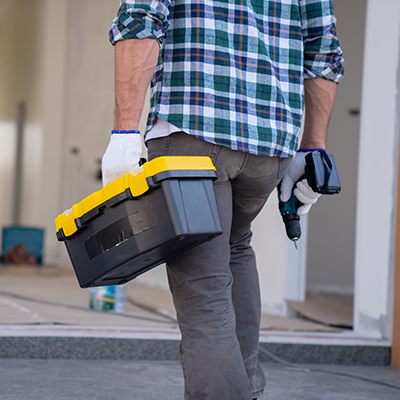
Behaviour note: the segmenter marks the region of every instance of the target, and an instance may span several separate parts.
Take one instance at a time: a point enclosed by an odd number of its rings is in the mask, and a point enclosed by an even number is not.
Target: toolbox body
[[[57,217],[56,222],[57,239],[64,241],[81,288],[123,284],[164,262],[170,258],[203,242],[220,235],[222,231],[212,182],[217,178],[215,168],[208,157],[161,157],[144,164],[136,174],[127,174],[108,185]]]

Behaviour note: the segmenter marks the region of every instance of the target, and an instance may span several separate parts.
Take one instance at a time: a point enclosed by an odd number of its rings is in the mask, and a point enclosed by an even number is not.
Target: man
[[[196,0],[125,0],[121,5],[110,32],[110,40],[115,46],[115,121],[110,143],[103,158],[103,172],[106,183],[133,169],[142,150],[138,128],[147,88],[151,81],[151,105],[146,136],[149,159],[165,155],[202,155],[211,157],[217,169],[218,179],[214,184],[223,230],[223,235],[171,260],[166,267],[182,336],[179,353],[184,376],[186,400],[251,400],[263,395],[265,377],[258,363],[258,344],[260,317],[260,293],[254,253],[250,245],[251,235],[250,224],[260,211],[270,194],[282,179],[282,200],[288,200],[294,185],[304,173],[305,154],[316,149],[325,149],[327,128],[335,100],[337,85],[343,74],[343,61],[336,32],[332,1],[326,0]],[[295,194],[304,204],[298,214],[305,214],[318,197],[304,180],[296,185]],[[299,153],[297,149],[305,103],[306,117]]]

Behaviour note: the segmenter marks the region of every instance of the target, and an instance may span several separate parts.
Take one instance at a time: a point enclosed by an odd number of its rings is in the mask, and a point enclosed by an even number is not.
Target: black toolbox
[[[203,242],[219,236],[222,232],[212,181],[216,179],[216,171],[209,157],[159,157],[145,164],[133,173],[129,173],[105,186],[58,216],[55,222],[57,238],[65,244],[81,288],[123,284],[164,262],[170,258]]]

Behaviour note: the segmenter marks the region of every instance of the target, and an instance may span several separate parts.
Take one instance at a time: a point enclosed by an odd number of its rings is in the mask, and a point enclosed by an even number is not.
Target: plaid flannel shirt
[[[253,154],[286,157],[294,154],[297,148],[304,104],[304,79],[321,77],[338,83],[343,75],[343,59],[339,41],[336,36],[336,20],[333,14],[333,0],[123,0],[110,30],[110,40],[112,44],[119,40],[134,38],[153,38],[159,41],[161,50],[158,64],[151,85],[151,101],[147,129],[151,128],[158,117],[193,135],[206,141]]]

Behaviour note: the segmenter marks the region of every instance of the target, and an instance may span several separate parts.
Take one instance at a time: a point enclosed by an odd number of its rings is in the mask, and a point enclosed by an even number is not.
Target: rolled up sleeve
[[[137,1],[129,0],[122,0],[116,17],[113,21],[109,34],[109,40],[113,45],[120,40],[137,38],[142,39],[146,38],[157,39],[162,47],[164,36],[169,24],[168,19],[170,0],[141,0]]]
[[[304,49],[304,77],[307,79],[321,77],[334,82],[339,83],[344,73],[342,51],[340,47],[340,42],[336,35],[336,19],[333,13],[333,2],[330,0],[301,0],[300,3],[301,10],[302,26]]]

